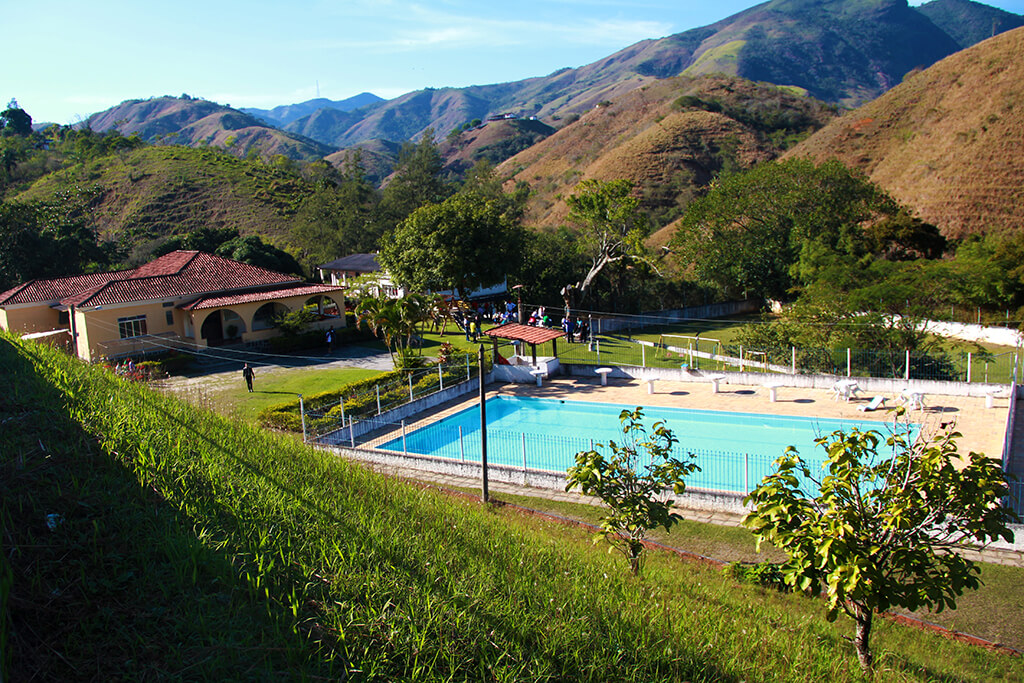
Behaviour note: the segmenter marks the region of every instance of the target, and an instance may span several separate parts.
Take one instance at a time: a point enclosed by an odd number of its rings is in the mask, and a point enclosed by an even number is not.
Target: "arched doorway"
[[[247,331],[244,320],[233,311],[229,309],[219,309],[210,313],[203,322],[200,329],[200,336],[207,341],[207,346],[217,346],[229,343],[240,341],[242,334]]]
[[[344,312],[344,307],[330,297],[325,295],[316,295],[308,299],[304,305],[304,309],[314,312],[320,319],[329,318],[339,318],[343,316]]]
[[[252,327],[253,331],[260,330],[270,329],[275,327],[275,320],[289,313],[289,308],[279,302],[268,302],[255,311],[252,322]]]

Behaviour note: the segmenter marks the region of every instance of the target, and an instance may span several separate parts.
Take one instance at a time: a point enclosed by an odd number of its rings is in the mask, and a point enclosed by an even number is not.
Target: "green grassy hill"
[[[587,533],[383,478],[344,460],[197,409],[46,348],[20,343],[0,337],[0,371],[10,384],[0,396],[0,421],[6,433],[0,456],[0,505],[4,551],[0,556],[0,659],[4,680],[75,680],[79,679],[625,681],[862,681],[844,623],[828,624],[821,601],[737,585],[716,571],[654,552],[648,561],[643,582],[627,579],[622,560],[593,547]],[[874,627],[879,681],[1018,680],[1024,675],[1023,661],[883,622]]]
[[[170,146],[146,146],[120,155],[108,156],[84,165],[78,164],[41,178],[20,196],[21,200],[50,199],[61,194],[85,189],[96,198],[91,203],[92,224],[104,238],[117,240],[131,249],[171,235],[188,233],[200,228],[237,228],[243,235],[256,234],[275,244],[286,244],[292,215],[301,201],[311,190],[305,182],[262,162],[242,160],[218,150]]]

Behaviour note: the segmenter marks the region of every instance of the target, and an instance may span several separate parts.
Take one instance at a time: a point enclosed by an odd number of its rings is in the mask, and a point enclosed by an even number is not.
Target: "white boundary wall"
[[[711,376],[720,376],[723,383],[757,386],[772,384],[778,387],[806,388],[830,390],[837,380],[855,379],[862,390],[868,393],[890,392],[897,393],[907,389],[920,393],[955,396],[984,397],[991,391],[1009,391],[1010,384],[974,383],[931,380],[855,377],[820,374],[789,374],[756,372],[683,370],[672,368],[656,368],[633,366],[608,366],[613,369],[608,378],[629,378],[642,380],[657,379],[681,382],[708,383]],[[570,376],[597,377],[596,366],[575,364],[562,364],[563,373]]]

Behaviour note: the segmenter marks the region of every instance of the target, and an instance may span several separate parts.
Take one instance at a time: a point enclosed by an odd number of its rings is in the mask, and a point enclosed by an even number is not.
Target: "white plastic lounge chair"
[[[879,409],[883,404],[885,400],[884,396],[876,395],[871,400],[869,403],[859,406],[858,410],[862,412],[870,412]]]

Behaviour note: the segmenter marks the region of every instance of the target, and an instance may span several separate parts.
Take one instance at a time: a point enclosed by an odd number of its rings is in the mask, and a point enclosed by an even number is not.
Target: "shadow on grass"
[[[465,662],[480,662],[483,655],[494,657],[488,640],[513,644],[513,659],[531,658],[545,662],[563,680],[586,680],[594,677],[594,664],[585,658],[581,661],[558,657],[544,637],[545,629],[527,630],[515,618],[496,614],[492,606],[455,586],[447,589],[447,581],[411,558],[400,543],[389,543],[356,527],[350,519],[343,517],[284,481],[265,465],[265,458],[231,451],[213,434],[204,433],[166,411],[161,411],[167,419],[226,458],[231,459],[254,476],[285,494],[296,503],[328,523],[325,527],[334,529],[339,540],[359,538],[360,557],[372,558],[375,563],[387,566],[396,576],[388,582],[397,584],[398,590],[387,595],[388,601],[403,605],[408,599],[411,610],[420,603],[415,593],[433,595],[441,604],[449,605],[452,615],[470,615],[474,626],[472,630],[445,634],[441,641],[433,644],[445,651],[438,654],[439,667],[443,667],[444,654]],[[695,675],[697,671],[679,672],[673,667],[672,659],[649,658],[643,653],[621,650],[614,655],[618,665],[639,672],[648,671],[651,681],[669,673]],[[446,542],[459,549],[460,554],[489,558],[493,549],[461,531],[446,530]],[[414,667],[423,654],[396,648],[387,653],[388,664],[398,672],[407,672]],[[736,681],[739,677],[722,669],[713,662],[701,661],[698,671],[712,680]],[[340,591],[324,597],[339,604],[349,601],[358,604],[383,597]],[[608,627],[612,633],[628,627],[616,613],[603,613],[593,624],[612,622]],[[534,598],[532,593],[518,595],[517,604],[529,604]],[[386,510],[390,501],[380,499],[379,492],[375,504]],[[502,575],[510,569],[499,565],[494,567],[495,575]],[[462,641],[463,651],[449,652],[458,640]],[[476,637],[476,633],[490,633],[483,641]],[[395,508],[408,505],[399,500],[394,503]],[[372,574],[374,566],[361,569]],[[512,584],[503,587],[504,591],[513,590]],[[496,667],[504,655],[491,663]],[[343,569],[346,574],[360,567]],[[415,592],[403,584],[415,586]],[[554,573],[561,576],[561,566]],[[349,639],[359,631],[354,628]]]
[[[109,453],[65,410],[66,396],[35,372],[32,354],[0,338],[0,375],[11,383],[0,395],[0,424],[4,424],[4,448],[0,450],[0,516],[4,520],[3,555],[13,578],[7,602],[9,625],[10,680],[151,680],[184,677],[227,680],[257,679],[285,675],[302,656],[305,645],[290,630],[288,623],[261,601],[252,600],[227,556],[209,549],[193,532],[195,522],[170,504],[153,488],[143,486],[121,456]],[[329,668],[317,665],[310,673],[329,673]]]

